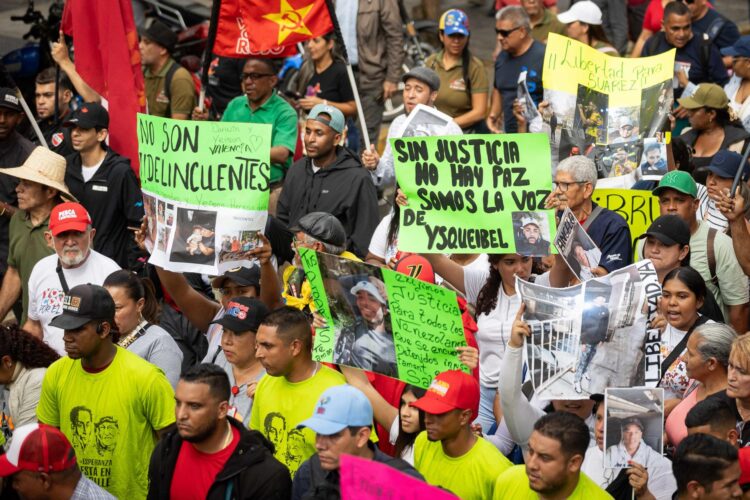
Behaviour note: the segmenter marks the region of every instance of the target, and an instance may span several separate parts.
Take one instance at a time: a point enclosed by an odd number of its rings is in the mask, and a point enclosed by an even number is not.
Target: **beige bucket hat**
[[[59,191],[63,198],[74,201],[78,200],[70,193],[64,181],[66,166],[66,159],[60,155],[55,153],[44,147],[38,146],[32,152],[26,160],[21,166],[12,168],[0,168],[0,172],[14,177],[38,183],[55,189]]]

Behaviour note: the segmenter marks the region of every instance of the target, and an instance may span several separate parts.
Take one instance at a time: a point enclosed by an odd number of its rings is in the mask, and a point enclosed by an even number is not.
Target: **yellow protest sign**
[[[650,225],[660,214],[658,198],[649,191],[643,190],[613,189],[596,189],[591,197],[594,202],[621,215],[628,223],[633,241],[633,254],[637,257],[635,250],[638,237],[645,233]]]

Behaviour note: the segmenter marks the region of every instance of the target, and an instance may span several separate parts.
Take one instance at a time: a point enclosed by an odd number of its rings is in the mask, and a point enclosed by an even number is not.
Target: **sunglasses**
[[[509,30],[506,30],[495,28],[496,34],[500,35],[504,38],[506,38],[515,31],[521,28],[521,26],[517,26]]]

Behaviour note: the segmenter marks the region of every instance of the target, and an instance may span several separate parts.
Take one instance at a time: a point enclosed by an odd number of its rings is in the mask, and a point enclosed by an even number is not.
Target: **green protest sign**
[[[412,252],[433,253],[452,251],[467,252],[523,253],[527,255],[547,255],[551,250],[549,242],[554,240],[554,211],[544,209],[544,200],[552,189],[549,140],[545,134],[505,134],[444,137],[419,137],[391,139],[396,174],[399,186],[408,198],[408,206],[402,207],[399,232],[399,249]],[[534,225],[537,229],[530,234],[523,229]]]
[[[456,347],[466,345],[463,326],[455,292],[393,271],[336,256],[301,248],[301,259],[317,310],[326,319],[327,327],[316,329],[313,356],[316,360],[356,367],[390,376],[423,388],[428,387],[433,377],[442,371],[456,369],[468,370],[458,359]]]
[[[196,205],[266,211],[268,206],[270,165],[271,125],[261,124],[175,120],[142,114],[138,114],[138,129],[140,176],[143,190],[158,197]]]

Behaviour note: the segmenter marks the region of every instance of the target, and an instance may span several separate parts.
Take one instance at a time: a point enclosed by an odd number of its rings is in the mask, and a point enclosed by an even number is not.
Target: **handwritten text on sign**
[[[182,201],[197,205],[257,210],[267,210],[269,188],[271,125],[262,124],[182,121],[138,114],[138,128],[140,175],[143,189],[157,196],[177,201]]]
[[[398,182],[400,187],[409,199],[409,205],[402,208],[399,238],[399,249],[407,251],[435,253],[445,251],[515,252],[512,212],[543,212],[550,222],[549,227],[554,227],[553,212],[543,210],[544,202],[552,187],[549,144],[546,134],[508,134],[503,136],[491,135],[475,135],[468,137],[428,137],[391,139]]]

